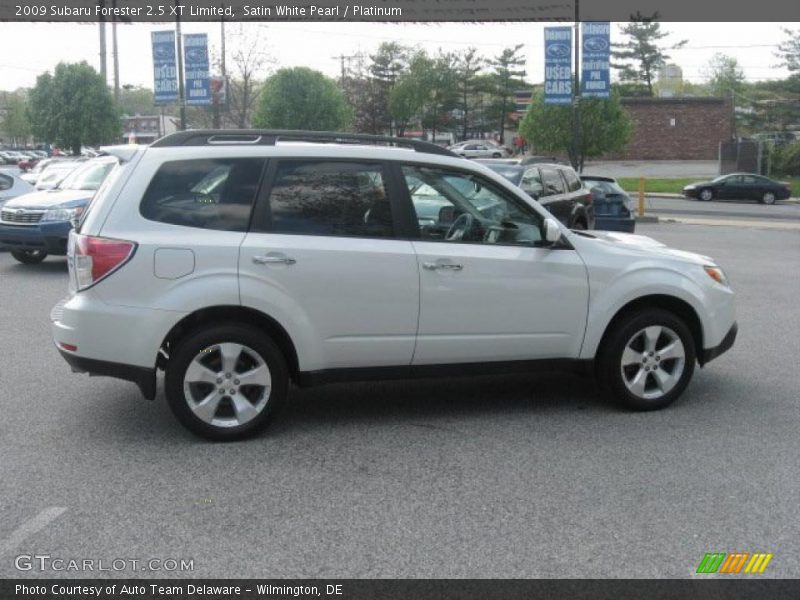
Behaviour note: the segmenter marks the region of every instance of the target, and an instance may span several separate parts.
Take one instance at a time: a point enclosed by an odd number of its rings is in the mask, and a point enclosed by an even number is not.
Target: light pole
[[[580,157],[581,149],[581,139],[582,129],[580,103],[581,98],[580,89],[580,19],[579,12],[580,0],[574,0],[574,17],[575,15],[574,34],[575,70],[573,96],[572,101],[573,119],[573,155],[576,163],[575,168],[580,172],[582,168]]]
[[[185,100],[184,77],[183,50],[180,19],[179,0],[175,0],[176,12],[176,32],[177,52],[178,74],[179,100],[180,127],[181,131],[186,129],[186,109]]]

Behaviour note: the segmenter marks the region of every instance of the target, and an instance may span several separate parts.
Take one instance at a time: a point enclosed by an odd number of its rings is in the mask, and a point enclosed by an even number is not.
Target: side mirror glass
[[[544,222],[544,230],[545,238],[546,242],[553,244],[557,242],[561,239],[561,230],[557,222],[552,218],[546,218]]]

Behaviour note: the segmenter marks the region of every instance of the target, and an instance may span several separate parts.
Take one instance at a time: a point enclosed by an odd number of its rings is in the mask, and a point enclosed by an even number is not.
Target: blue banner
[[[587,97],[608,98],[610,93],[610,73],[609,69],[610,55],[610,22],[583,22],[582,27],[581,95]]]
[[[154,100],[156,105],[175,103],[178,99],[178,81],[176,64],[175,31],[155,31],[151,33],[153,66],[154,72]]]
[[[569,105],[572,101],[572,27],[548,27],[544,28],[545,54],[545,67],[544,100],[545,104],[564,104]]]
[[[213,103],[209,82],[209,66],[207,34],[202,34],[187,34],[183,36],[184,65],[185,73],[185,97],[187,105],[205,105]]]

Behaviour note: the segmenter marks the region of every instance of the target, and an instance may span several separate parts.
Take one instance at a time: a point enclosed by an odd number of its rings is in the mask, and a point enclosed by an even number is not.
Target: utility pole
[[[180,19],[179,13],[176,17],[176,31],[177,53],[178,72],[179,98],[180,130],[186,130],[186,109],[185,100],[184,77],[183,49]],[[175,0],[176,11],[179,4],[179,0]]]
[[[100,59],[100,73],[105,85],[107,85],[107,73],[106,58],[107,54],[106,41],[105,16],[104,18],[103,14],[105,6],[105,0],[99,0],[99,6],[101,10],[98,23],[99,27]]]
[[[112,50],[113,60],[114,82],[114,98],[116,103],[119,103],[120,90],[119,69],[118,43],[117,32],[117,21],[116,16],[112,16]],[[114,13],[116,13],[117,0],[113,0],[112,5],[114,9]]]
[[[227,88],[226,67],[226,60],[225,56],[226,52],[225,39],[225,26],[224,15],[221,19],[221,55],[220,66],[222,82],[222,88],[213,95],[213,125],[215,129],[219,129],[221,126],[221,114],[222,110],[220,94],[221,90]]]
[[[573,140],[574,154],[576,162],[576,169],[580,173],[582,169],[582,161],[580,160],[581,144],[581,135],[582,131],[580,103],[581,98],[580,91],[580,23],[579,8],[580,0],[574,0],[574,11],[575,15],[574,34],[575,71],[572,108],[573,112]]]
[[[341,63],[341,74],[340,85],[344,86],[345,76],[346,78],[346,72],[345,61],[347,61],[349,67],[349,61],[357,57],[354,55],[345,55],[341,55],[332,57],[334,59],[339,59]]]

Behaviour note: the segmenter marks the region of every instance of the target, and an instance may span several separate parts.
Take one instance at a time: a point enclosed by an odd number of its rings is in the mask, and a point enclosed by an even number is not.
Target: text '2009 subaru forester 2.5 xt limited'
[[[147,146],[106,149],[120,159],[69,240],[70,294],[51,313],[55,346],[75,371],[133,380],[148,399],[156,396],[156,371],[165,370],[165,398],[179,421],[196,433],[214,439],[236,439],[260,430],[293,383],[303,386],[336,381],[576,367],[594,374],[603,393],[631,409],[646,410],[666,407],[684,391],[695,369],[732,347],[736,334],[734,295],[721,268],[709,257],[671,249],[648,238],[626,234],[570,231],[522,191],[487,168],[425,142],[347,134],[250,130],[178,132]]]

